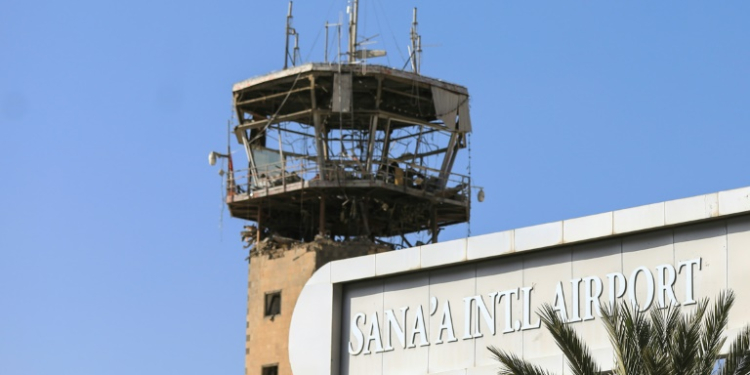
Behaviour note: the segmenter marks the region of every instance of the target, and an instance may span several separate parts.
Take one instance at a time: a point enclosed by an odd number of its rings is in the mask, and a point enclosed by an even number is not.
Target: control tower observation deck
[[[318,234],[333,237],[392,237],[425,230],[432,233],[432,241],[436,240],[439,227],[468,221],[470,210],[470,177],[451,173],[458,151],[466,146],[466,134],[471,131],[467,88],[410,72],[377,65],[310,63],[240,82],[233,86],[234,107],[240,123],[234,129],[235,137],[244,149],[249,162],[247,168],[235,169],[229,180],[230,190],[226,198],[232,216],[254,221],[270,232],[297,240],[310,241]]]

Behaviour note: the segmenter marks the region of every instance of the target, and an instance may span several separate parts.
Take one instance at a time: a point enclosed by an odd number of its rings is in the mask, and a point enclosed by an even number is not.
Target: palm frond
[[[681,311],[679,306],[675,305],[671,305],[664,309],[652,309],[650,312],[650,319],[652,326],[652,330],[653,336],[651,344],[654,346],[654,349],[664,354],[668,353],[673,344],[670,334],[675,331],[681,316]]]
[[[582,341],[573,328],[562,321],[552,306],[548,304],[544,304],[540,310],[539,315],[545,326],[551,334],[567,359],[572,374],[577,375],[595,375],[599,373],[600,369],[595,362],[587,345]]]
[[[676,305],[671,305],[664,309],[652,309],[649,314],[651,325],[652,339],[649,344],[648,349],[642,355],[647,374],[670,375],[679,375],[673,372],[670,356],[674,348],[674,343],[672,337],[672,333],[676,331],[681,319],[681,314],[680,307]]]
[[[494,356],[497,361],[501,363],[504,367],[499,370],[497,374],[500,375],[554,375],[538,366],[536,366],[522,359],[514,354],[508,353],[493,346],[486,347]]]
[[[746,326],[733,341],[727,357],[717,366],[720,351],[726,339],[723,335],[728,323],[728,315],[735,299],[734,292],[728,291],[718,294],[714,304],[709,306],[709,299],[702,299],[691,313],[684,314],[676,304],[663,309],[653,308],[649,314],[645,314],[636,307],[631,307],[625,300],[620,304],[601,307],[602,319],[615,354],[615,360],[611,375],[750,375],[750,325]],[[573,375],[594,375],[600,371],[594,360],[588,347],[570,326],[563,322],[554,309],[548,303],[540,309],[539,315],[567,359]],[[490,350],[504,366],[499,375],[548,375],[546,371],[519,358],[491,347]]]
[[[701,336],[701,324],[706,311],[708,307],[708,299],[702,299],[698,304],[693,312],[683,316],[676,322],[674,331],[670,333],[671,339],[674,344],[670,349],[669,354],[671,365],[671,374],[691,374],[695,373],[700,351]]]
[[[638,375],[644,373],[642,359],[640,355],[640,346],[641,338],[639,332],[643,331],[644,325],[640,321],[642,316],[637,312],[633,313],[629,308],[625,302],[618,305],[607,306],[601,309],[602,313],[602,319],[615,352],[615,367],[612,372],[616,375]]]
[[[732,343],[727,356],[724,361],[723,365],[720,369],[718,375],[746,375],[750,374],[750,326],[745,326]]]
[[[710,374],[714,367],[719,356],[719,352],[726,339],[723,337],[723,333],[728,323],[729,311],[733,305],[735,298],[733,291],[726,291],[719,294],[711,309],[707,311],[700,326],[700,347],[698,359],[698,373],[703,374]]]

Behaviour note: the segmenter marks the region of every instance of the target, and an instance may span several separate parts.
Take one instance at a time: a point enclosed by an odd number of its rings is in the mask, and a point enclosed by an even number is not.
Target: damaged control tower
[[[411,69],[407,71],[370,64],[367,59],[384,55],[384,51],[361,49],[364,45],[357,36],[358,1],[353,1],[349,24],[349,48],[334,62],[297,64],[297,51],[289,53],[288,43],[283,70],[240,82],[233,86],[234,109],[240,122],[234,127],[234,136],[247,155],[247,168],[229,169],[226,201],[232,216],[254,222],[242,235],[250,250],[247,322],[246,375],[291,374],[287,352],[288,329],[295,302],[306,281],[316,270],[329,261],[435,242],[442,227],[470,220],[470,177],[451,172],[459,151],[465,147],[471,125],[467,88],[419,74],[421,41],[416,28],[416,8],[412,28]],[[291,26],[291,2],[287,23],[287,40],[300,36]],[[408,239],[420,233],[425,240],[412,244]]]

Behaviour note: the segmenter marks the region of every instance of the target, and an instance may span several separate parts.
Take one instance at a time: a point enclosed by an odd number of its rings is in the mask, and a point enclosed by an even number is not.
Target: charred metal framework
[[[229,166],[227,202],[232,216],[257,222],[258,226],[252,236],[256,242],[269,235],[307,243],[319,236],[340,239],[363,237],[382,242],[389,237],[400,237],[405,245],[412,246],[404,235],[424,231],[429,233],[428,242],[436,242],[441,227],[469,221],[471,184],[469,176],[451,173],[459,150],[465,147],[471,126],[467,91],[464,87],[420,75],[421,55],[421,37],[417,31],[417,15],[415,7],[411,32],[410,71],[368,64],[367,59],[385,55],[385,51],[365,49],[371,38],[357,39],[358,1],[353,0],[350,10],[348,52],[339,54],[337,63],[310,63],[297,66],[298,34],[292,27],[292,6],[290,2],[287,18],[284,70],[236,83],[233,88],[234,109],[239,123],[234,129],[236,139],[246,152],[248,164],[239,169]],[[289,51],[289,38],[294,37],[294,53]]]
[[[471,131],[467,90],[463,87],[408,72],[375,65],[353,64],[306,64],[238,83],[233,88],[235,110],[240,122],[234,129],[237,140],[244,148],[249,162],[246,168],[235,170],[230,175],[227,202],[233,216],[258,222],[259,227],[282,236],[309,241],[317,234],[343,237],[366,236],[371,238],[399,236],[425,230],[432,233],[431,241],[436,241],[439,227],[469,221],[471,183],[468,176],[451,173],[457,154],[465,145],[467,133]]]

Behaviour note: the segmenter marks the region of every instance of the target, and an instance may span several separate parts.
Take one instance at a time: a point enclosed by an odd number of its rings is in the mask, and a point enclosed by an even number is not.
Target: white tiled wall
[[[629,279],[628,290],[633,288],[631,274],[638,267],[645,266],[659,284],[656,265],[671,264],[677,268],[680,261],[701,258],[701,268],[695,270],[693,286],[696,299],[714,296],[727,287],[734,289],[737,297],[730,319],[728,332],[733,333],[750,321],[750,271],[750,215],[725,217],[750,211],[750,188],[743,188],[574,219],[336,262],[324,266],[308,282],[296,308],[305,309],[305,314],[295,312],[292,322],[295,339],[290,341],[290,357],[296,374],[305,375],[331,372],[331,363],[324,360],[326,348],[333,341],[322,336],[333,331],[332,323],[340,324],[343,331],[347,333],[353,310],[367,312],[367,323],[360,326],[366,336],[372,311],[378,311],[381,328],[386,336],[385,311],[391,309],[399,314],[402,306],[423,306],[429,334],[430,346],[403,350],[395,338],[393,352],[349,356],[345,348],[351,336],[342,335],[341,374],[406,374],[483,375],[496,373],[498,366],[485,347],[492,345],[518,354],[557,373],[567,373],[562,355],[544,328],[505,334],[504,303],[496,304],[491,312],[496,319],[496,335],[471,311],[473,324],[479,320],[484,337],[464,341],[464,297],[482,295],[489,301],[489,294],[511,288],[529,286],[534,288],[531,305],[535,312],[543,302],[553,303],[557,283],[563,281],[568,315],[572,309],[572,277],[598,276],[602,281],[601,304],[609,301],[608,273],[621,272]],[[607,369],[612,359],[599,317],[591,322],[571,323],[592,349],[598,363]],[[450,300],[456,343],[434,344],[445,300]],[[346,284],[340,323],[317,319],[331,315],[336,285]],[[674,287],[678,300],[684,301],[688,286],[684,269],[677,275]],[[513,300],[512,322],[523,317],[522,300]],[[581,317],[585,315],[585,286],[583,282],[578,286]],[[635,286],[639,301],[645,300],[644,278],[642,274]],[[324,345],[299,345],[297,337],[317,338]],[[416,311],[409,310],[403,329],[410,331]],[[436,311],[430,315],[430,298],[439,297]],[[654,295],[653,307],[658,302],[658,295]],[[369,278],[373,281],[356,281]]]
[[[394,351],[384,354],[370,354],[344,358],[345,374],[374,373],[394,374],[480,374],[496,372],[497,364],[486,348],[491,345],[516,354],[559,373],[567,373],[562,356],[554,341],[544,328],[505,333],[505,300],[492,306],[490,294],[513,288],[533,287],[531,307],[536,313],[543,303],[553,303],[557,282],[562,282],[569,319],[573,319],[572,295],[574,291],[571,279],[595,276],[602,280],[601,307],[608,304],[610,293],[608,274],[620,271],[628,280],[627,290],[634,288],[631,275],[636,268],[645,266],[654,278],[655,285],[659,284],[656,266],[668,263],[676,267],[679,261],[702,258],[701,268],[694,270],[694,294],[696,298],[714,297],[728,286],[738,290],[738,302],[729,327],[736,330],[749,319],[740,311],[750,311],[750,273],[746,269],[750,261],[750,217],[701,223],[576,245],[465,264],[466,254],[474,254],[476,258],[499,253],[510,254],[511,232],[479,237],[475,240],[450,242],[422,247],[419,253],[412,249],[374,256],[370,262],[355,258],[331,267],[331,280],[347,280],[356,267],[362,272],[389,274],[407,271],[418,265],[464,264],[436,270],[381,279],[350,288],[344,299],[352,301],[343,312],[343,329],[347,327],[352,311],[379,311],[381,328],[387,336],[384,310],[393,309],[397,314],[402,306],[422,306],[429,332],[429,346],[403,350],[394,336]],[[605,369],[612,364],[612,355],[607,337],[598,314],[594,308],[595,320],[570,323],[591,348],[598,363]],[[474,307],[471,311],[471,332],[478,321],[484,337],[464,341],[465,312],[463,298],[482,294],[496,322],[494,335]],[[458,341],[448,344],[435,344],[445,301],[450,301],[454,333]],[[559,234],[555,228],[540,226],[521,230],[521,242],[552,243]],[[687,284],[684,268],[676,277],[674,288],[678,301],[685,300]],[[521,295],[513,299],[511,319],[514,326],[522,321],[524,312]],[[578,286],[580,318],[586,317],[586,288],[583,280]],[[574,233],[589,224],[596,226],[599,220],[608,222],[607,215],[580,219],[578,229],[567,227]],[[637,299],[642,302],[646,298],[645,275],[641,274],[635,287]],[[408,331],[414,322],[415,310],[409,310],[404,328]],[[435,313],[430,312],[430,297],[438,297]],[[484,253],[471,247],[481,248],[492,247],[493,251]],[[698,207],[697,201],[676,203]],[[657,307],[658,296],[655,292],[652,307]],[[536,240],[529,238],[535,234],[545,238]],[[531,320],[534,324],[539,319],[534,315]],[[443,341],[449,339],[444,331]],[[365,332],[368,325],[360,327]]]

